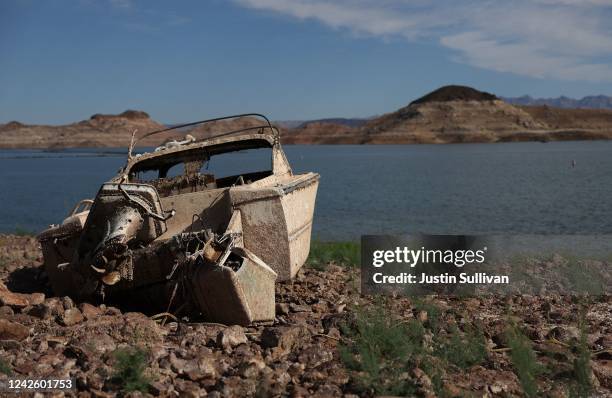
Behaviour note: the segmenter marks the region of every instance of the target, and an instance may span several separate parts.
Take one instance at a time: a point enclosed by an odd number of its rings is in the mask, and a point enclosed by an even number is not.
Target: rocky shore
[[[609,295],[588,300],[561,296],[523,296],[453,299],[434,297],[423,300],[396,297],[384,299],[359,295],[359,268],[333,262],[304,267],[294,281],[276,284],[277,315],[273,324],[242,327],[172,319],[163,315],[135,313],[102,304],[76,303],[67,297],[54,297],[47,286],[38,245],[33,237],[0,235],[0,381],[10,377],[55,379],[72,378],[76,388],[51,396],[105,397],[128,396],[236,397],[241,396],[342,397],[389,395],[434,397],[438,396],[523,397],[526,386],[525,370],[517,360],[523,347],[509,337],[508,330],[513,324],[527,339],[539,366],[533,381],[539,396],[562,397],[587,389],[592,396],[612,396],[612,302]]]

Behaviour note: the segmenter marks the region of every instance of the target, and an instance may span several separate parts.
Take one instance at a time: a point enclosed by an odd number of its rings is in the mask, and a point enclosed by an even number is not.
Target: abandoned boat
[[[134,155],[133,150],[138,141],[132,136],[127,163],[116,176],[102,186],[94,199],[81,201],[63,222],[44,231],[38,237],[43,249],[44,265],[55,293],[83,300],[125,299],[145,301],[152,306],[178,312],[199,312],[209,321],[243,324],[274,319],[274,282],[293,278],[309,254],[313,215],[319,175],[315,173],[294,174],[281,147],[278,130],[261,114],[243,114],[195,122],[145,134],[139,140],[154,135],[237,118],[256,117],[263,120],[262,124],[217,134],[198,140],[189,134],[184,140],[173,140],[150,152]],[[266,151],[269,159],[265,170],[248,170],[239,174],[223,175],[211,172],[208,167],[214,158],[255,149]],[[229,166],[239,162],[230,160]]]

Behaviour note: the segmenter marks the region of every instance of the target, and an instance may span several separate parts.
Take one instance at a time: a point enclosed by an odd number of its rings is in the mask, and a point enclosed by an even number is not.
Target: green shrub
[[[527,397],[533,397],[537,396],[538,392],[536,381],[537,375],[541,372],[542,368],[536,359],[536,355],[532,348],[530,340],[520,331],[516,325],[512,325],[506,332],[506,336],[507,344],[510,349],[510,356],[512,364],[519,379],[523,391]]]
[[[123,392],[138,391],[146,392],[151,380],[144,374],[147,367],[147,352],[142,349],[133,347],[128,348],[122,348],[115,350],[113,354],[115,359],[112,380],[117,383]]]
[[[421,324],[413,319],[406,322],[400,322],[392,319],[382,305],[375,305],[369,308],[357,311],[354,325],[342,327],[344,334],[352,341],[347,344],[340,344],[339,349],[340,358],[347,368],[361,373],[355,382],[362,391],[379,395],[410,395],[415,393],[415,386],[407,375],[415,356],[423,353],[423,340],[424,330]]]
[[[589,265],[579,261],[577,258],[568,256],[565,265],[558,271],[567,279],[567,284],[566,289],[577,295],[589,294],[596,295],[602,295],[606,290],[605,279],[595,270]]]
[[[460,368],[465,369],[477,364],[482,363],[487,357],[487,353],[484,336],[482,332],[473,327],[466,327],[463,333],[454,324],[451,328],[450,337],[438,344],[435,350],[435,355]]]
[[[339,265],[350,266],[360,266],[360,244],[356,242],[326,242],[312,241],[309,256],[307,262],[310,266],[316,269],[321,270],[325,269],[327,264],[333,262]]]
[[[19,226],[16,226],[15,230],[14,231],[14,235],[19,236],[35,236],[36,234],[36,232],[35,232]]]
[[[430,377],[435,395],[439,398],[450,398],[451,394],[447,391],[444,385],[442,377],[443,375],[443,368],[439,364],[435,363],[431,360],[424,360],[420,365],[421,369]]]
[[[592,371],[590,364],[591,353],[588,347],[587,338],[586,325],[583,316],[580,322],[580,337],[574,348],[574,351],[576,355],[573,362],[573,372],[574,382],[570,389],[570,397],[585,398],[591,396],[593,389],[591,378]]]
[[[5,359],[1,358],[0,359],[0,373],[4,374],[9,376],[12,375],[12,369],[10,365]]]
[[[442,310],[438,306],[431,302],[421,297],[412,297],[412,305],[414,309],[418,312],[425,311],[427,314],[427,323],[430,329],[435,333],[439,330],[440,326],[440,319],[442,315]]]

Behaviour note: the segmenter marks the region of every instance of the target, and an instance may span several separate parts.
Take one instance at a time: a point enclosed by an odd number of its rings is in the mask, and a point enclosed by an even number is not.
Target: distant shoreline
[[[300,123],[282,122],[274,123],[281,133],[281,143],[318,145],[333,144],[425,144],[577,141],[607,140],[612,139],[612,109],[557,108],[544,105],[514,105],[503,101],[494,95],[464,86],[444,86],[394,111],[376,117],[357,119],[333,118],[305,121]],[[129,110],[116,115],[96,114],[85,120],[62,126],[30,125],[14,121],[0,125],[0,149],[41,149],[50,150],[74,148],[127,148],[133,131],[137,131],[137,136],[142,137],[148,132],[157,131],[161,133],[143,140],[138,144],[155,147],[168,140],[179,139],[188,133],[201,140],[222,132],[241,131],[268,127],[254,114],[193,125],[185,125],[188,129],[165,131],[167,126],[152,119],[145,111]]]
[[[521,133],[514,135],[502,137],[498,141],[476,140],[462,140],[438,142],[284,142],[281,135],[281,145],[286,146],[302,145],[315,146],[369,145],[373,146],[386,145],[396,145],[400,146],[419,145],[443,145],[466,144],[497,144],[534,142],[538,143],[567,142],[604,141],[608,141],[612,140],[612,130],[608,136],[596,135],[581,136],[579,133],[575,136],[565,135],[561,137],[553,136],[557,132],[547,133],[536,133],[543,134],[534,137],[531,132]],[[0,143],[0,150],[5,151],[39,151],[42,155],[35,155],[8,157],[0,157],[0,159],[27,158],[45,158],[116,157],[126,156],[128,145],[122,146],[80,146],[50,147],[20,146],[4,147]],[[145,147],[136,147],[135,152],[142,152],[150,150],[155,146],[149,146]],[[74,150],[78,150],[83,152],[70,154]],[[54,153],[63,156],[52,156]]]

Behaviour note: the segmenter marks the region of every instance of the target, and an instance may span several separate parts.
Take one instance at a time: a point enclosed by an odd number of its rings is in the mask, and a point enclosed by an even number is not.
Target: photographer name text
[[[372,255],[372,267],[380,268],[388,264],[403,264],[412,270],[418,265],[428,265],[426,264],[452,266],[460,268],[470,264],[481,265],[485,262],[486,246],[479,250],[440,250],[420,248],[421,249],[413,249],[406,247],[396,247],[395,250],[375,250]],[[446,272],[442,273],[424,272],[418,273],[402,272],[391,275],[387,275],[382,272],[377,272],[372,275],[372,279],[375,284],[509,284],[509,275],[491,275],[484,272],[462,272],[458,274]]]

